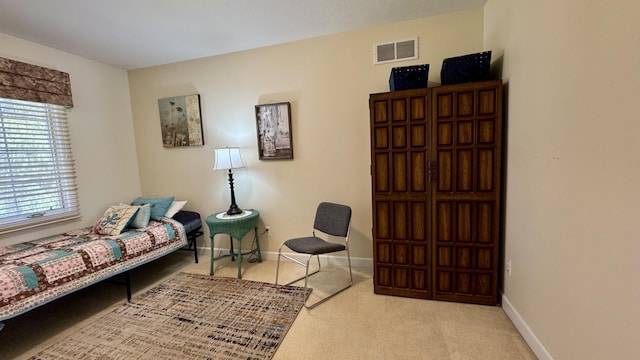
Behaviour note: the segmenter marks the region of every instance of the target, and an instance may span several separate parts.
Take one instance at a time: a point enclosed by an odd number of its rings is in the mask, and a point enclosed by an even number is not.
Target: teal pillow
[[[142,205],[149,204],[151,209],[150,214],[150,218],[157,221],[161,220],[171,205],[175,197],[151,198],[137,197],[132,203],[132,205]]]
[[[147,227],[150,220],[151,212],[151,204],[146,204],[139,207],[138,211],[127,227],[136,229],[143,228]]]

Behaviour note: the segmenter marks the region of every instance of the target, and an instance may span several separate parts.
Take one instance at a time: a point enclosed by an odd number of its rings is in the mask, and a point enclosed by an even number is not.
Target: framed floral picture
[[[204,145],[200,103],[200,98],[198,93],[193,95],[171,97],[158,100],[158,105],[160,117],[162,140],[163,147],[168,148],[191,146],[199,146]]]
[[[257,134],[259,158],[261,160],[293,159],[293,150],[291,126],[291,106],[289,102],[283,102],[271,104],[257,105],[255,107],[257,129]]]

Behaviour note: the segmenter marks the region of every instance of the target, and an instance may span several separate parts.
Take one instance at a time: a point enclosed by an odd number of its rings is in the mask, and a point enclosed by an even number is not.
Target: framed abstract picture
[[[200,103],[200,99],[199,94],[192,95],[171,97],[158,100],[158,105],[160,117],[162,140],[163,147],[167,148],[204,145]]]
[[[289,102],[283,102],[271,104],[257,105],[255,107],[257,129],[257,134],[259,158],[261,160],[293,159],[293,150],[291,126],[291,106]]]

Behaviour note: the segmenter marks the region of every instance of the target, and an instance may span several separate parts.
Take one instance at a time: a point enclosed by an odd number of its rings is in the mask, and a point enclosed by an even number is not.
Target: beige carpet
[[[302,306],[306,296],[303,288],[289,286],[277,288],[272,284],[229,278],[219,278],[196,274],[178,273],[177,275],[84,327],[63,339],[51,345],[31,359],[164,359],[168,360],[179,359],[271,359]]]
[[[271,360],[332,359],[371,360],[383,359],[456,360],[534,360],[535,357],[502,309],[497,306],[485,306],[376,295],[373,291],[372,270],[370,266],[354,268],[354,286],[313,310],[302,309]],[[103,283],[76,293],[6,322],[6,328],[0,332],[0,358],[24,360],[46,347],[125,303],[124,289],[110,284]],[[180,271],[205,275],[209,273],[209,250],[201,253],[200,264],[194,264],[192,253],[178,252],[136,270],[132,275],[134,298]],[[276,262],[268,260],[261,263],[243,263],[243,279],[272,283],[275,279]],[[216,263],[216,277],[236,277],[237,271],[236,262],[225,259]],[[311,302],[335,281],[335,277],[319,277],[311,285],[314,289],[310,297]],[[304,270],[298,265],[288,263],[283,266],[284,281],[300,276]],[[263,241],[277,241],[266,237]]]

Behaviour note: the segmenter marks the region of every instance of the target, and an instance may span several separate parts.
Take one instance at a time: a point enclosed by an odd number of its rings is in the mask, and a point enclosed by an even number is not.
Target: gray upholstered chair
[[[306,308],[311,309],[350,287],[353,281],[348,241],[349,235],[351,215],[351,207],[335,203],[321,202],[318,207],[315,215],[312,236],[291,239],[284,242],[279,248],[276,273],[276,286],[278,286],[280,258],[283,257],[300,265],[305,267],[305,275],[286,284],[290,285],[303,279],[305,280],[304,285],[305,289],[307,288],[308,278],[321,270],[320,259],[319,255],[332,253],[346,251],[348,264],[349,276],[349,280],[348,285],[310,305],[305,304]],[[299,260],[282,252],[284,246],[296,253],[308,255],[306,262]],[[310,265],[310,261],[315,255],[318,261],[318,269],[309,274]],[[324,233],[326,238],[333,237],[340,238],[340,243],[328,241],[318,236]]]

